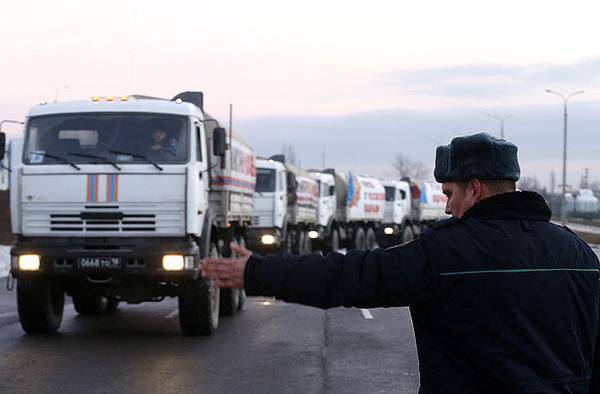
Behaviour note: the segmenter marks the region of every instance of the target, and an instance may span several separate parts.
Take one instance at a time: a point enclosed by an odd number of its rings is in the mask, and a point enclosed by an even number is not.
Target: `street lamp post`
[[[567,112],[567,104],[570,98],[576,95],[584,93],[584,91],[577,91],[566,96],[560,93],[547,89],[546,90],[547,93],[555,95],[559,97],[563,100],[563,112],[564,110],[563,125],[564,130],[563,137],[563,160],[562,179],[562,183],[561,212],[561,224],[566,226],[566,171],[567,149],[567,121],[568,117]]]
[[[495,118],[499,121],[500,125],[500,133],[501,139],[504,139],[504,124],[505,120],[511,117],[511,115],[501,116],[489,113],[486,113],[487,116]]]

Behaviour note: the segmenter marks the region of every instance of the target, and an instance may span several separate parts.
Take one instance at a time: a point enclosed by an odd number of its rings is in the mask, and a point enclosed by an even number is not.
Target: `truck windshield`
[[[108,162],[130,164],[148,164],[148,159],[159,164],[185,163],[188,158],[188,120],[183,116],[145,114],[86,113],[43,116],[30,118],[27,125],[23,161],[27,164],[64,164],[60,161],[53,160],[50,155],[67,159],[71,162],[81,164],[103,164]],[[139,157],[147,157],[146,161]]]
[[[396,196],[396,188],[394,187],[386,186],[385,189],[385,201],[387,202],[391,202],[395,201]]]
[[[275,170],[273,169],[257,168],[256,173],[256,181],[255,192],[274,192],[276,188],[276,183]]]

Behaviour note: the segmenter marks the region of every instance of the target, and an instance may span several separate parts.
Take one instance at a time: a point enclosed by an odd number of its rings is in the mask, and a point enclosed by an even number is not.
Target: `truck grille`
[[[101,212],[95,217],[87,217],[83,214],[50,214],[50,230],[58,232],[65,231],[92,232],[100,231],[119,232],[129,232],[133,231],[140,232],[152,232],[156,231],[156,214],[126,214],[116,215],[110,212]]]
[[[151,235],[178,235],[185,234],[185,205],[181,203],[159,203],[155,204],[131,204],[111,207],[58,204],[23,204],[23,235],[45,235],[88,236]]]

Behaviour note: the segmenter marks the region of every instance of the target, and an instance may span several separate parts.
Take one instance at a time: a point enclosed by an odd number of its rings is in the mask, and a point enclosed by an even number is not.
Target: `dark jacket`
[[[294,257],[287,255],[252,256],[245,268],[245,288],[249,295],[269,295],[288,301],[324,308],[339,306],[372,307],[410,306],[419,357],[421,393],[587,393],[593,375],[600,380],[600,364],[592,362],[598,341],[599,260],[589,246],[566,228],[549,223],[551,212],[540,195],[529,192],[513,192],[494,196],[483,200],[466,212],[463,218],[447,220],[438,224],[415,241],[385,250],[351,251],[344,255],[335,253]]]

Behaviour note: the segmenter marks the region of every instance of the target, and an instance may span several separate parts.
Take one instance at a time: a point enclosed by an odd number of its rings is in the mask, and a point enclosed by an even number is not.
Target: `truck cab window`
[[[65,165],[64,163],[45,155],[46,153],[66,158],[73,162],[81,164],[97,164],[100,157],[124,164],[148,164],[139,156],[144,156],[158,163],[185,163],[188,159],[189,123],[185,117],[174,115],[125,113],[121,114],[109,113],[83,114],[62,114],[33,117],[29,120],[26,130],[23,158],[25,164]]]
[[[395,201],[396,195],[395,197],[396,189],[397,188],[390,186],[386,186],[385,189],[385,198],[386,202],[391,202]]]
[[[197,161],[202,161],[202,144],[201,131],[199,125],[196,124],[195,131],[196,129],[196,151]]]
[[[256,168],[256,180],[255,191],[260,193],[261,192],[274,192],[276,189],[276,184],[275,169]]]

